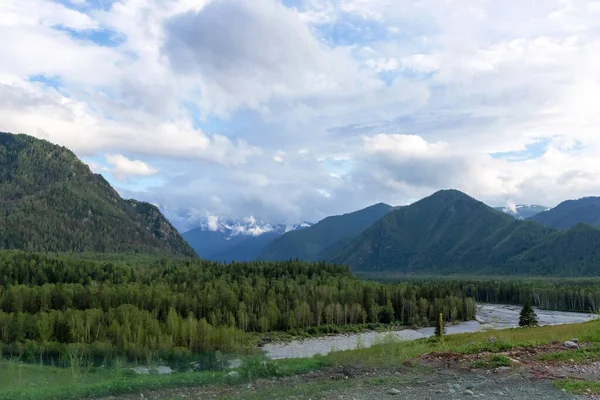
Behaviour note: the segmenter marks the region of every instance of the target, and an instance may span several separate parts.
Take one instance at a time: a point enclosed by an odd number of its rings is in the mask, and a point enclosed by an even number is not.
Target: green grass
[[[582,342],[600,343],[600,321],[596,320],[580,324],[511,329],[451,335],[446,335],[443,341],[438,341],[431,339],[424,339],[408,342],[404,342],[396,339],[391,335],[386,336],[377,345],[367,348],[349,351],[332,353],[326,357],[331,363],[341,365],[352,365],[368,367],[389,366],[397,365],[409,359],[425,354],[451,352],[462,354],[475,354],[483,352],[498,353],[518,347],[533,347],[547,344],[557,341],[561,342],[576,337]],[[491,342],[489,337],[495,337],[495,342]]]
[[[596,394],[600,394],[600,381],[589,381],[566,379],[554,381],[555,388],[556,387],[559,389],[563,389],[571,393],[578,394],[584,394],[589,393]]]
[[[18,362],[9,361],[0,363],[0,400],[7,400],[51,400],[78,399],[88,397],[114,395],[139,392],[141,390],[150,390],[181,386],[198,386],[208,384],[228,383],[230,381],[225,372],[196,372],[176,373],[168,375],[137,375],[128,370],[115,370],[93,369],[80,370],[75,373],[69,369],[25,364]]]
[[[583,347],[575,350],[569,350],[561,351],[550,353],[542,354],[536,358],[541,361],[546,361],[569,362],[572,360],[578,363],[581,363],[593,361],[600,359],[600,343],[592,346],[587,347]]]
[[[254,379],[296,375],[306,373],[330,365],[324,358],[272,361],[263,363],[264,359],[250,358],[244,362],[239,370],[240,376],[236,378],[227,377],[227,372],[208,371],[204,372],[180,372],[167,375],[138,375],[127,369],[118,370],[97,368],[82,369],[75,371],[68,369],[27,364],[15,361],[0,361],[0,400],[61,400],[124,394],[174,387],[197,386],[212,384],[230,385]]]
[[[491,369],[499,367],[509,367],[513,365],[512,361],[507,357],[502,355],[494,354],[484,358],[471,363],[471,368],[482,369]]]
[[[16,361],[0,361],[0,400],[62,400],[140,392],[171,387],[200,386],[209,384],[226,385],[247,382],[252,379],[298,375],[335,365],[343,367],[362,368],[376,368],[397,367],[411,359],[425,354],[450,352],[462,354],[474,354],[482,352],[498,353],[517,347],[542,345],[557,341],[561,342],[576,337],[583,343],[593,343],[590,347],[547,355],[548,359],[561,360],[583,360],[597,356],[600,352],[600,320],[581,324],[513,329],[444,336],[444,340],[426,339],[414,341],[399,341],[392,333],[381,336],[373,347],[346,351],[334,352],[326,356],[319,356],[308,359],[297,359],[270,361],[264,364],[256,359],[247,360],[240,369],[240,378],[228,379],[226,372],[186,372],[167,375],[136,375],[127,370],[85,369],[73,372],[69,369],[24,364]],[[502,366],[508,360],[493,354],[488,358],[489,365]],[[316,383],[306,388],[318,392],[320,386]],[[276,390],[290,390],[283,388],[274,388],[273,397],[277,397]],[[353,380],[345,380],[343,384],[347,385]],[[495,336],[493,344],[488,339]],[[579,384],[568,383],[574,387]]]

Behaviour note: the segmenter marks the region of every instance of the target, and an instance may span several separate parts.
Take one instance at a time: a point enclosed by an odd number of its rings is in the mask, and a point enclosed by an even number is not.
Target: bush
[[[315,327],[310,327],[305,331],[310,335],[318,335],[320,330]]]
[[[280,375],[276,364],[271,361],[259,358],[249,358],[242,361],[239,371],[242,376],[250,380],[262,378],[266,378],[275,377]]]

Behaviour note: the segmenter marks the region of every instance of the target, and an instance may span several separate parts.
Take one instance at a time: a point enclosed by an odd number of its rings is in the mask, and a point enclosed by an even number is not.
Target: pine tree
[[[519,323],[519,327],[538,326],[538,321],[537,316],[534,311],[529,300],[527,300],[524,304],[520,314]]]
[[[441,338],[446,334],[446,329],[444,324],[443,315],[442,313],[439,313],[439,315],[437,323],[435,327],[435,331],[434,333],[436,337]]]

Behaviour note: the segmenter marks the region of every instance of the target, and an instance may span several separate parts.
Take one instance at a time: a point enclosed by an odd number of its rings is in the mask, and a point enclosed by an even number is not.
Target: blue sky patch
[[[386,40],[389,37],[390,33],[387,27],[376,21],[365,21],[359,17],[349,16],[330,24],[324,25],[320,25],[315,28],[318,35],[330,45],[337,46],[366,45],[373,42]]]
[[[39,75],[34,75],[29,77],[29,81],[32,82],[38,82],[43,84],[46,86],[58,89],[62,86],[62,81],[60,77],[58,76],[48,76],[41,74]]]
[[[95,30],[77,30],[60,25],[57,25],[52,28],[66,33],[75,40],[86,41],[93,43],[99,46],[110,47],[116,47],[124,43],[126,39],[125,35],[109,29],[104,28]]]
[[[341,177],[351,172],[352,166],[352,161],[348,159],[326,159],[322,161],[324,168],[332,174]]]
[[[80,2],[68,0],[49,0],[53,2],[60,4],[68,8],[73,9],[78,11],[93,10],[109,10],[114,3],[119,0],[86,0],[80,3]]]
[[[526,146],[526,149],[521,151],[506,152],[494,153],[490,153],[491,156],[496,159],[505,159],[511,162],[515,162],[533,159],[541,157],[546,151],[548,145],[551,139],[543,139],[531,144]]]

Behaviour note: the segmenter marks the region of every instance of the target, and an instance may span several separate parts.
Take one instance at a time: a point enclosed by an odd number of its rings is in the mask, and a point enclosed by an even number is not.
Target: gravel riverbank
[[[355,349],[359,346],[368,347],[383,339],[387,334],[391,334],[401,340],[413,340],[433,336],[434,328],[430,327],[416,330],[407,329],[383,333],[379,332],[369,332],[358,334],[346,334],[316,338],[298,340],[282,343],[277,342],[267,344],[262,348],[270,359],[301,358],[311,357],[318,354],[325,355],[332,351],[350,350]],[[478,307],[477,321],[468,321],[447,327],[447,334],[474,332],[484,330],[509,328],[518,326],[520,307],[511,305],[483,304]],[[584,322],[598,317],[598,315],[592,314],[542,310],[536,309],[540,325],[554,325],[578,323]]]

